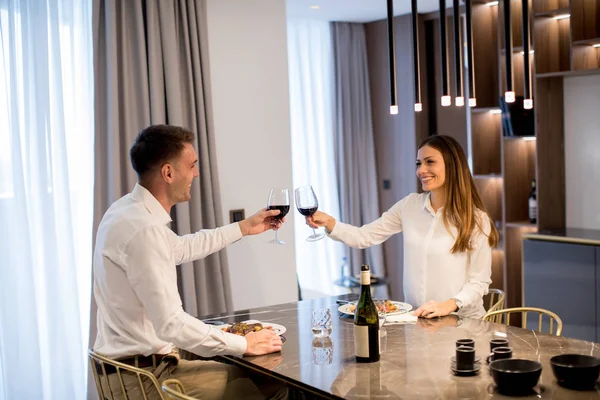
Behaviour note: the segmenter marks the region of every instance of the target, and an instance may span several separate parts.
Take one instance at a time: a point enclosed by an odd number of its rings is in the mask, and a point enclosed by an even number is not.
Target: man
[[[113,203],[104,216],[98,228],[93,261],[94,275],[94,294],[98,307],[98,334],[93,349],[98,353],[125,363],[151,370],[160,382],[169,378],[180,379],[189,395],[203,398],[263,398],[267,395],[283,395],[277,386],[256,383],[260,378],[248,378],[236,367],[211,361],[180,361],[175,348],[184,349],[204,357],[219,355],[260,355],[281,351],[282,339],[271,330],[263,330],[239,336],[224,332],[220,329],[206,324],[184,312],[177,287],[176,265],[205,257],[248,235],[258,234],[281,225],[272,217],[278,214],[278,210],[262,210],[240,222],[183,236],[176,235],[167,225],[170,221],[170,210],[175,204],[190,200],[192,181],[199,175],[197,158],[192,144],[194,136],[191,132],[181,127],[157,125],[148,127],[139,133],[130,150],[131,163],[138,176],[138,182],[132,192]],[[125,382],[129,398],[144,398],[134,375]],[[116,374],[107,373],[113,393],[118,397],[122,395]],[[159,398],[155,390],[151,396]]]

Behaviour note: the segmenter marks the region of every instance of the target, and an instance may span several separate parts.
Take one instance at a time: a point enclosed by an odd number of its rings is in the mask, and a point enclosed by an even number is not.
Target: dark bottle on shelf
[[[536,181],[534,178],[532,181],[532,189],[528,199],[529,211],[529,219],[531,223],[536,223],[537,221],[538,207],[536,189]]]
[[[375,304],[371,296],[370,283],[371,283],[370,274],[370,269],[368,265],[362,265],[361,270],[361,291],[354,317],[354,337],[356,361],[366,363],[379,361],[380,357],[380,338],[378,312]]]

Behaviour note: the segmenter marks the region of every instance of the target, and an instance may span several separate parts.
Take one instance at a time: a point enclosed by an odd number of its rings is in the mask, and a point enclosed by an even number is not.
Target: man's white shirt
[[[241,356],[246,350],[246,341],[244,337],[227,333],[213,326],[206,324],[184,312],[177,287],[176,265],[205,257],[240,239],[243,235],[237,223],[218,228],[181,236],[176,235],[167,225],[172,219],[155,197],[141,185],[137,184],[133,191],[112,204],[104,216],[98,229],[93,260],[94,279],[93,290],[98,309],[98,332],[94,348],[97,353],[113,358],[118,358],[133,355],[167,354],[175,346],[206,357],[222,354]]]

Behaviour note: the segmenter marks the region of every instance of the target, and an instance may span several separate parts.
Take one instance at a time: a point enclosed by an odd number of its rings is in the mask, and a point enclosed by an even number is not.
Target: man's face
[[[193,145],[186,143],[184,148],[177,159],[173,161],[173,165],[174,173],[171,185],[171,197],[174,203],[189,201],[191,197],[191,187],[193,179],[199,176],[198,161]]]

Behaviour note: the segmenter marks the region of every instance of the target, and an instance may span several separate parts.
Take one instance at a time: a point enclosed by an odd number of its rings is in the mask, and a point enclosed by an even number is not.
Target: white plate
[[[265,327],[270,326],[274,330],[277,335],[282,335],[286,330],[287,329],[283,326],[275,323],[258,321],[259,320],[247,320],[241,322],[245,323],[249,323],[247,324],[256,323],[260,323]],[[233,324],[224,324],[222,325],[218,325],[217,327],[221,329],[226,328],[231,326]]]
[[[412,305],[402,302],[392,301],[390,302],[399,308],[395,311],[386,314],[389,315],[401,314],[412,310]],[[338,311],[344,314],[350,315],[354,315],[354,311],[351,311],[351,306],[356,304],[356,301],[351,303],[343,304],[338,309]]]

